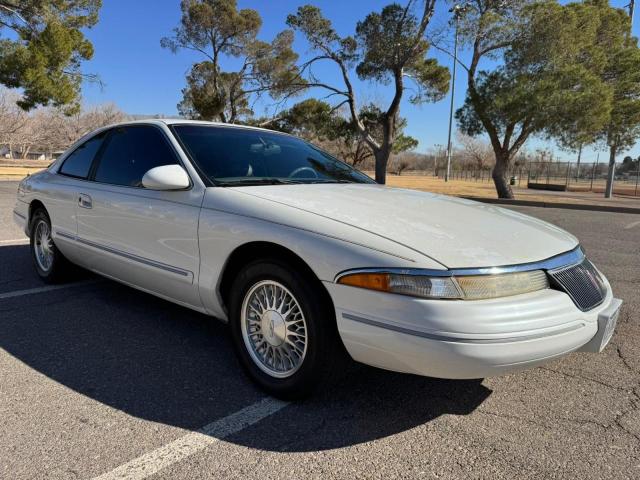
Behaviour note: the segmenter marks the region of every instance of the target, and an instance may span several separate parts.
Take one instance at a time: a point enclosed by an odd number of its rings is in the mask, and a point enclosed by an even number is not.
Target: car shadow
[[[0,246],[0,294],[35,288],[44,287],[43,283],[36,273],[33,267],[33,261],[28,244],[19,244],[17,245],[8,245]],[[93,280],[98,278],[95,274],[70,264],[67,272],[70,282],[89,280]]]
[[[0,300],[0,347],[32,369],[82,395],[138,418],[194,430],[256,402],[265,396],[244,375],[234,356],[226,325],[200,314],[108,280],[102,280],[97,283],[81,284],[58,290]],[[476,409],[492,392],[479,381],[449,381],[393,373],[353,364],[339,381],[305,401],[293,404],[255,425],[226,439],[252,448],[280,451],[311,451],[343,447],[370,441],[408,430],[446,414],[465,415]],[[24,246],[0,247],[0,264],[11,257],[24,258]],[[30,279],[31,263],[23,263],[22,277]]]

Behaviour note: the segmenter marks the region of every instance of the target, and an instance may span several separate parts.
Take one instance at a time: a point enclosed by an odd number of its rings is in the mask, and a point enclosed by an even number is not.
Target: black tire
[[[328,295],[318,280],[283,262],[276,259],[265,259],[250,263],[241,270],[235,279],[230,294],[230,330],[235,350],[244,369],[254,382],[267,392],[276,397],[289,400],[301,399],[307,396],[319,385],[336,378],[348,356],[340,339],[336,327],[334,310]],[[264,281],[275,281],[285,287],[293,296],[301,309],[306,325],[306,354],[297,370],[292,374],[284,378],[277,378],[264,371],[252,357],[243,335],[242,326],[242,309],[245,298],[254,286]]]
[[[51,239],[49,248],[52,258],[49,268],[44,268],[38,260],[38,256],[36,252],[36,246],[40,240],[36,238],[38,229],[40,223],[44,223],[49,232],[51,232],[51,222],[47,213],[44,209],[40,208],[32,214],[29,227],[30,237],[30,247],[32,260],[36,271],[40,278],[46,283],[52,284],[64,281],[67,277],[70,266],[68,261],[57,248]]]

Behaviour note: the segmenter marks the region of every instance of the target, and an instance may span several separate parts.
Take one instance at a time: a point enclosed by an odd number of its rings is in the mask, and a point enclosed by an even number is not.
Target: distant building
[[[45,152],[38,148],[29,150],[25,155],[22,150],[13,148],[10,152],[8,145],[4,145],[0,147],[0,158],[4,159],[21,160],[19,159],[32,160],[41,160],[39,161],[53,160],[57,159],[64,151]]]

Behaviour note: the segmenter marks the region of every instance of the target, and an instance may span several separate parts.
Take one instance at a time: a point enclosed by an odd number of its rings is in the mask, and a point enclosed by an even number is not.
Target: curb
[[[521,206],[529,206],[545,208],[558,208],[589,211],[596,211],[616,213],[640,214],[640,207],[628,207],[586,204],[558,203],[527,200],[506,199],[477,197],[473,196],[460,196],[463,198],[484,203]]]

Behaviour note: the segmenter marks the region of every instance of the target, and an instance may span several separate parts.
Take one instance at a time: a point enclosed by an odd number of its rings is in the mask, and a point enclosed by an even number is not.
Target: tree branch
[[[476,87],[475,78],[476,71],[481,57],[479,53],[480,49],[480,40],[477,36],[474,43],[472,60],[468,70],[468,94],[476,112],[489,136],[495,154],[502,153],[502,146],[499,138],[497,129],[487,114],[484,103],[479,94]]]
[[[0,1],[0,8],[7,10],[10,14],[15,16],[19,19],[27,26],[30,28],[32,28],[28,21],[19,13],[19,7],[8,2],[4,1]]]
[[[431,48],[432,47],[441,52],[447,55],[453,59],[455,58],[457,64],[462,67],[462,68],[468,72],[469,72],[469,67],[466,66],[460,59],[455,57],[454,54],[447,50],[435,44],[431,44]]]
[[[420,46],[420,41],[424,36],[427,27],[434,13],[435,5],[437,0],[424,0],[424,6],[423,13],[420,24],[417,31],[415,40],[414,45],[404,56],[402,64],[406,64],[407,60],[413,56],[414,56]],[[408,3],[407,8],[409,8],[411,2]],[[405,16],[407,11],[405,10]]]
[[[516,140],[513,144],[508,151],[509,157],[515,154],[523,145],[532,133],[531,125],[531,121],[528,119],[523,122],[523,124],[520,133]]]

